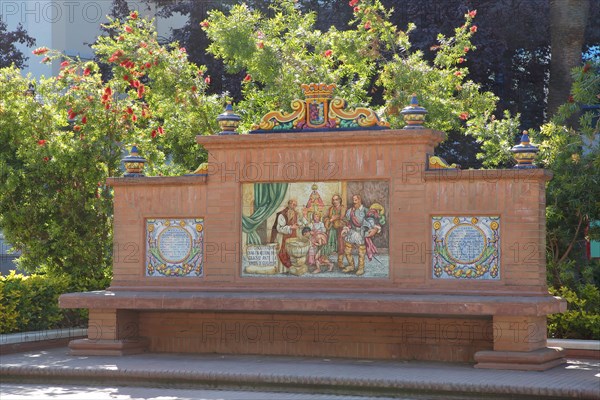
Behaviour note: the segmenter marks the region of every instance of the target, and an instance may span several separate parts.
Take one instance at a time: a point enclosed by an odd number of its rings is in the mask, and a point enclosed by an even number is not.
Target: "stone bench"
[[[263,354],[334,357],[343,355],[358,358],[439,360],[458,362],[476,362],[479,368],[497,367],[542,370],[563,362],[561,350],[546,348],[546,314],[565,311],[565,302],[549,296],[523,296],[436,294],[284,292],[213,291],[201,292],[120,291],[98,291],[63,295],[59,304],[64,308],[89,308],[91,317],[88,338],[71,342],[70,346],[74,355],[105,354],[123,355],[147,350],[154,351],[189,352],[254,353],[259,344]]]
[[[459,171],[430,156],[445,134],[425,128],[393,130],[380,126],[375,130],[320,131],[196,137],[209,153],[208,165],[198,176],[108,179],[114,190],[114,247],[113,280],[108,291],[62,295],[60,307],[90,309],[88,338],[70,343],[74,354],[126,354],[138,351],[275,355],[470,362],[481,368],[546,369],[563,362],[561,350],[546,347],[546,315],[565,311],[566,302],[547,294],[545,261],[545,185],[552,173],[542,170]],[[328,230],[327,245],[336,233],[338,246],[321,261],[333,265],[334,271],[318,273],[313,265],[324,243],[318,233],[334,213],[330,208],[342,202],[345,232]],[[285,246],[290,237],[304,253],[295,254]],[[268,128],[273,120],[268,118],[261,126]]]

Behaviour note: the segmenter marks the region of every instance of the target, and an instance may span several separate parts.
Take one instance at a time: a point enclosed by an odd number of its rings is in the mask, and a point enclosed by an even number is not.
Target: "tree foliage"
[[[600,229],[589,223],[600,220],[600,145],[598,141],[600,130],[598,119],[600,112],[600,63],[588,62],[584,65],[573,69],[572,74],[573,84],[569,100],[560,106],[554,119],[540,128],[541,152],[540,161],[543,166],[553,171],[554,175],[547,188],[547,236],[549,275],[552,285],[557,288],[564,284],[575,288],[578,284],[591,283],[600,286],[600,262],[585,260],[585,242],[591,238],[600,240]]]
[[[233,6],[228,13],[217,10],[209,13],[209,18],[201,23],[211,42],[207,50],[223,62],[228,72],[244,76],[241,80],[243,98],[236,107],[243,117],[246,129],[269,110],[280,109],[290,111],[290,103],[295,98],[301,97],[300,84],[310,82],[336,83],[338,95],[354,105],[370,105],[378,108],[379,113],[386,114],[393,127],[402,127],[404,123],[398,113],[414,91],[418,94],[420,104],[429,110],[426,125],[434,129],[466,133],[485,143],[493,157],[488,156],[485,161],[486,165],[497,165],[508,162],[508,152],[499,147],[503,142],[499,138],[512,138],[509,129],[518,124],[508,113],[502,123],[494,117],[498,98],[468,78],[469,71],[464,62],[475,49],[470,40],[478,28],[473,22],[477,12],[470,9],[464,16],[463,24],[454,30],[453,36],[438,35],[435,47],[436,55],[432,62],[427,61],[421,51],[413,49],[409,36],[415,25],[409,24],[404,31],[389,22],[392,11],[385,8],[379,0],[350,1],[353,17],[350,27],[342,31],[332,26],[326,31],[315,29],[316,16],[313,12],[304,13],[294,1],[286,0],[274,5],[268,16],[244,4]],[[374,97],[378,92],[383,103],[378,105]]]
[[[186,51],[175,43],[165,46],[158,44],[152,21],[144,20],[133,13],[125,22],[113,21],[107,26],[117,34],[99,38],[94,50],[101,61],[111,66],[111,80],[103,81],[97,63],[72,58],[45,48],[39,48],[33,52],[45,58],[41,62],[61,64],[59,77],[44,78],[37,82],[28,77],[22,77],[15,67],[0,69],[0,143],[0,178],[4,183],[0,188],[0,227],[15,248],[23,252],[18,264],[27,271],[44,270],[54,273],[65,273],[79,280],[82,288],[106,286],[111,264],[111,242],[112,192],[105,184],[106,177],[120,175],[120,161],[132,144],[137,144],[147,161],[147,174],[178,174],[192,170],[206,158],[194,139],[196,134],[208,134],[217,129],[215,120],[224,105],[218,96],[205,94],[208,84],[202,69],[188,61]],[[35,96],[26,94],[30,85],[35,85]]]
[[[13,65],[18,68],[23,68],[28,58],[14,45],[18,43],[25,44],[32,47],[35,43],[35,39],[29,36],[21,24],[17,26],[16,30],[12,31],[8,31],[7,24],[0,17],[0,68],[7,67]]]
[[[466,12],[476,7],[478,11],[477,19],[478,33],[472,39],[477,51],[466,58],[465,64],[470,70],[469,77],[483,87],[499,96],[498,116],[508,109],[513,115],[520,114],[522,127],[539,126],[546,121],[546,102],[549,86],[551,31],[556,27],[550,23],[550,0],[480,0],[475,3],[465,0],[422,0],[417,2],[406,0],[381,0],[384,7],[397,9],[389,16],[391,24],[402,27],[414,22],[415,28],[411,33],[412,48],[423,52],[424,58],[431,61],[436,55],[430,48],[434,45],[439,32],[451,37],[456,26],[461,25]],[[242,0],[231,0],[198,4],[195,0],[145,0],[158,5],[161,15],[169,16],[179,13],[187,16],[189,20],[183,28],[173,30],[173,38],[186,45],[190,50],[190,58],[200,64],[207,65],[211,75],[215,78],[213,88],[219,92],[228,90],[236,101],[241,99],[240,85],[232,79],[219,79],[223,74],[223,65],[204,52],[209,40],[200,29],[199,23],[206,18],[206,13],[211,7],[226,11]],[[324,0],[296,0],[296,6],[305,13],[313,11],[315,15],[315,27],[324,32],[334,25],[339,30],[345,30],[354,17],[352,7],[348,7],[348,1]],[[593,1],[590,5],[585,31],[584,52],[600,42],[600,2]],[[269,4],[278,3],[278,0],[262,1],[245,1],[249,8],[270,16],[274,13],[268,9]],[[559,97],[559,102],[565,101],[567,96]],[[376,100],[380,93],[373,93]]]

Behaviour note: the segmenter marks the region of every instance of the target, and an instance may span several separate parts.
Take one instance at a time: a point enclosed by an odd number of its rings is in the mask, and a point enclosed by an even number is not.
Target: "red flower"
[[[76,124],[73,128],[74,131],[79,131],[81,130],[81,126],[77,125]]]
[[[138,88],[138,93],[137,91],[138,98],[142,98],[145,91],[144,88],[144,86],[143,85]]]
[[[112,91],[110,87],[106,87],[105,90],[105,94],[109,96],[112,95]]]
[[[87,122],[87,116],[83,116],[81,122],[82,124],[86,124]]]
[[[332,55],[333,51],[330,49],[326,50],[324,53],[325,57],[330,57]]]
[[[43,156],[43,161],[46,162],[47,162],[51,159],[47,156],[45,156],[44,158]]]
[[[477,32],[477,26],[475,25],[473,25],[470,29],[471,32],[473,33]]]
[[[197,85],[196,87],[195,85],[191,87],[192,92],[196,92],[197,90]]]
[[[91,72],[90,68],[85,68],[83,72],[84,77],[85,76],[88,76]]]
[[[70,114],[69,112],[68,118],[72,120],[75,119],[75,118],[77,114],[75,112],[71,112]]]
[[[152,138],[155,138],[157,136],[157,132],[156,130],[152,130],[151,135]]]
[[[458,71],[454,72],[454,75],[457,76],[461,76],[462,74],[462,72],[461,71]]]
[[[129,33],[133,32],[133,29],[129,26],[125,26],[125,31]]]
[[[458,63],[462,63],[466,60],[465,59],[461,57],[458,59]]]
[[[248,82],[252,80],[252,78],[250,74],[247,74],[244,78],[243,80],[246,82]]]
[[[111,106],[109,106],[111,105],[107,103],[105,106],[105,109],[108,110],[109,110]]]
[[[360,11],[360,7],[354,7],[353,11],[354,13],[358,13]]]
[[[151,68],[152,64],[149,62],[148,61],[145,65],[145,66],[147,69]]]
[[[122,80],[129,81],[130,77],[128,75],[124,75],[123,78],[124,79]]]
[[[465,112],[462,112],[459,117],[462,120],[467,120],[469,116],[469,113]]]
[[[138,18],[138,14],[137,11],[133,11],[130,15],[130,18],[135,20],[136,19]]]
[[[260,49],[264,48],[264,43],[263,41],[259,41],[257,44],[257,47]]]
[[[356,6],[359,2],[359,0],[350,0],[349,3],[350,6],[352,7]]]
[[[211,81],[211,78],[209,74],[208,76],[206,76],[204,80],[207,85],[210,85]]]
[[[186,48],[185,47],[181,47],[179,50],[181,51],[179,52],[186,53]]]
[[[132,121],[135,122],[136,122],[138,118],[135,114],[133,115],[132,116]]]
[[[46,63],[50,61],[50,58],[48,57],[44,57],[41,62],[44,63]]]
[[[41,47],[36,49],[31,52],[35,55],[41,55],[46,53],[50,50],[46,47]]]
[[[38,140],[37,144],[40,146],[44,146],[46,144],[46,140],[41,139],[39,140]]]
[[[463,50],[464,50],[465,54],[466,53],[470,50],[470,48],[465,46]]]
[[[123,37],[122,35],[118,37],[118,41],[123,41],[124,39],[124,35]]]
[[[131,107],[127,107],[126,112],[130,114],[133,114],[133,109]]]
[[[60,65],[61,69],[66,67],[70,65],[69,61],[63,61]]]
[[[477,10],[473,10],[468,12],[469,17],[474,18],[476,16],[477,12]]]
[[[574,102],[574,98],[573,95],[569,95],[568,99],[566,100],[570,103],[573,103]]]
[[[210,24],[209,23],[209,22],[205,20],[204,22],[203,20],[200,24],[200,26],[204,28],[208,28]]]
[[[364,29],[367,30],[369,30],[371,27],[371,23],[372,22],[368,21],[364,24]]]
[[[162,126],[158,127],[158,133],[162,135],[163,133],[164,135],[164,130]]]
[[[139,46],[142,48],[147,48],[147,43],[146,43],[142,41]]]

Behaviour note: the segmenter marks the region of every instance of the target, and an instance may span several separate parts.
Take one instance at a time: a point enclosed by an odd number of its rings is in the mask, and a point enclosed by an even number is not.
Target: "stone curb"
[[[349,394],[401,394],[411,392],[440,394],[445,393],[473,395],[509,395],[555,398],[597,399],[599,392],[572,388],[551,388],[529,387],[505,384],[485,385],[474,383],[462,382],[454,384],[425,382],[412,380],[368,379],[350,379],[322,376],[306,376],[267,374],[235,374],[223,372],[200,373],[187,370],[156,370],[152,371],[135,369],[109,370],[70,368],[52,368],[0,366],[0,373],[3,381],[40,378],[56,381],[61,380],[85,380],[88,385],[92,381],[110,380],[111,383],[125,383],[133,385],[146,382],[165,384],[182,384],[196,386],[221,386],[281,389],[289,388],[304,389],[318,389],[332,392]]]

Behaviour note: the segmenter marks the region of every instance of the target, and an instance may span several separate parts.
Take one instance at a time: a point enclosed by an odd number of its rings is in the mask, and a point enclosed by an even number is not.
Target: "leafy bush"
[[[566,287],[562,287],[559,289],[550,289],[551,294],[562,297],[568,301],[568,311],[561,314],[555,314],[548,317],[548,336],[553,338],[574,339],[583,339],[600,340],[600,315],[597,310],[600,310],[600,291],[597,286],[590,284],[581,286],[578,293]]]
[[[8,240],[21,254],[17,262],[21,269],[31,273],[43,271],[57,275],[65,274],[78,284],[75,291],[105,288],[110,279],[112,260],[112,189],[104,184],[108,176],[121,176],[121,159],[133,144],[137,144],[141,155],[148,160],[145,170],[146,175],[176,175],[193,170],[206,159],[206,153],[194,142],[195,135],[217,131],[216,117],[223,109],[224,103],[219,96],[205,94],[211,80],[201,68],[188,61],[186,50],[173,43],[166,46],[159,44],[153,22],[140,17],[134,12],[124,22],[114,21],[105,27],[115,35],[100,37],[93,47],[98,60],[107,66],[110,80],[101,74],[99,64],[70,57],[44,47],[35,50],[34,54],[44,57],[41,62],[60,64],[59,76],[34,80],[12,67],[0,69],[0,204],[0,227]],[[35,86],[34,96],[28,87]]]
[[[411,23],[403,31],[391,22],[391,10],[386,8],[380,0],[353,0],[349,4],[353,9],[353,18],[348,29],[341,31],[332,26],[325,32],[315,28],[316,16],[314,12],[304,13],[293,0],[281,0],[272,4],[272,16],[267,16],[244,4],[233,6],[227,13],[217,10],[209,11],[209,17],[200,24],[211,42],[207,51],[223,62],[228,72],[235,74],[246,73],[241,84],[244,98],[235,107],[243,117],[241,130],[247,130],[268,111],[280,109],[290,112],[292,99],[302,97],[300,84],[314,82],[333,83],[337,85],[336,95],[347,100],[351,106],[362,105],[374,106],[379,114],[384,114],[394,129],[405,125],[398,111],[407,104],[411,93],[417,93],[420,104],[428,110],[425,126],[447,132],[459,132],[469,134],[482,143],[485,154],[483,164],[490,167],[513,163],[508,149],[512,146],[518,119],[505,112],[504,118],[498,119],[494,115],[498,98],[468,78],[467,60],[475,49],[471,41],[478,28],[473,23],[477,13],[473,9],[464,15],[464,24],[456,28],[450,37],[439,34],[433,48],[436,57],[430,63],[421,51],[412,48],[409,36],[416,26]],[[377,104],[377,98],[382,101],[386,104]]]
[[[44,330],[70,326],[80,326],[85,324],[85,313],[74,310],[61,310],[58,306],[58,296],[73,289],[70,280],[64,277],[55,277],[48,275],[39,275],[23,276],[12,271],[8,276],[0,276],[0,333],[5,333]]]

